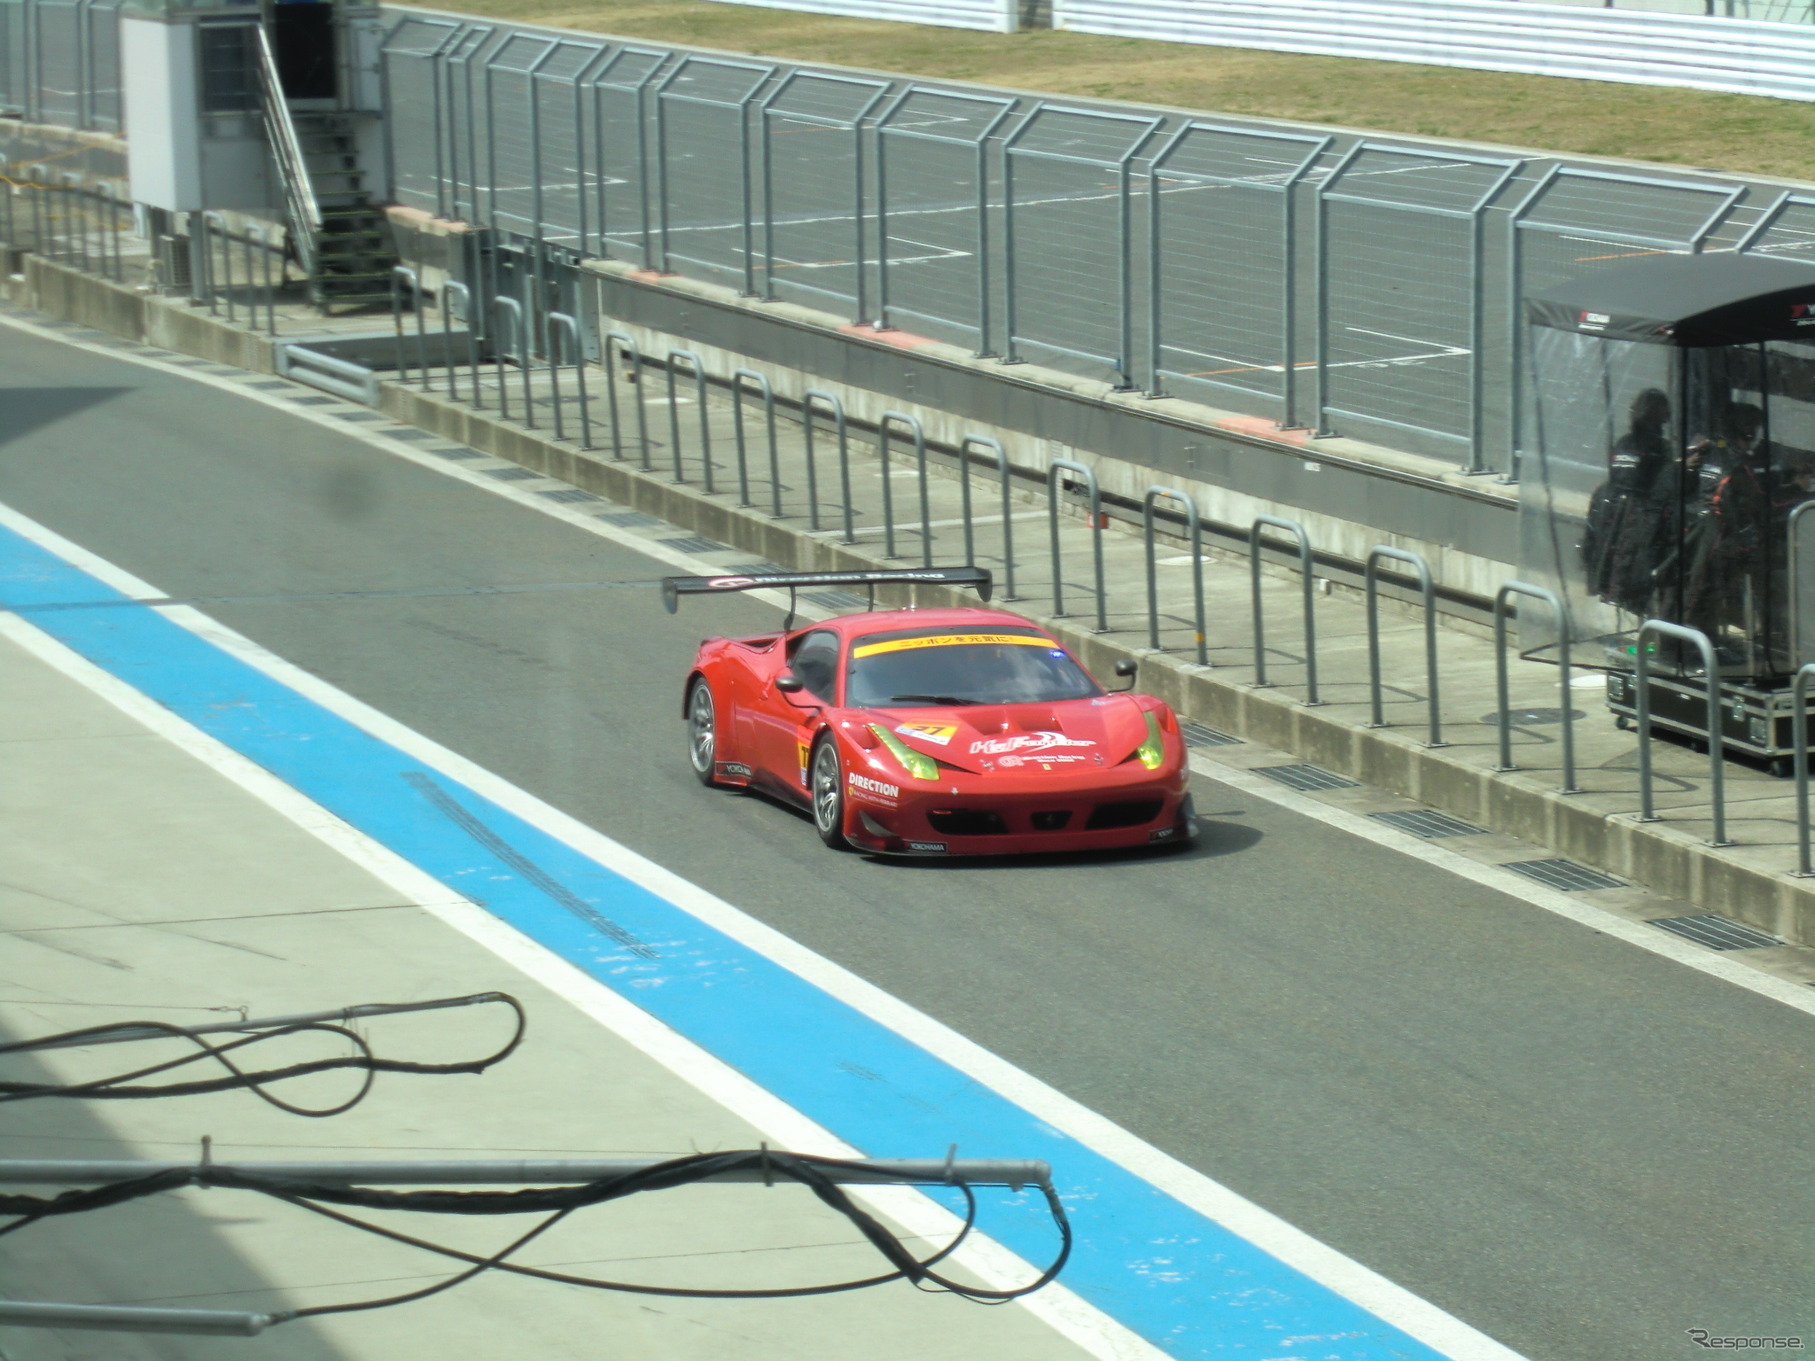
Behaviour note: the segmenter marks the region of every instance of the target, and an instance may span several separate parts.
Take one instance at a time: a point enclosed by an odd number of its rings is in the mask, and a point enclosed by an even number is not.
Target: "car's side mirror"
[[[804,683],[798,676],[790,675],[782,675],[775,680],[775,688],[780,692],[791,695],[802,692],[805,688]]]
[[[1115,663],[1113,669],[1115,676],[1127,679],[1128,684],[1118,688],[1116,692],[1132,690],[1135,677],[1138,671],[1138,663],[1131,659],[1123,658]]]

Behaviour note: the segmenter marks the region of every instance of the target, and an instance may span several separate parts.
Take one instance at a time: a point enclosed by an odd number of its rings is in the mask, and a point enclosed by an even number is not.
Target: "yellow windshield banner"
[[[1056,646],[1051,639],[1034,636],[979,633],[942,635],[887,640],[855,647],[851,655],[854,660],[877,654],[930,647],[958,645],[1020,645],[1047,648]]]

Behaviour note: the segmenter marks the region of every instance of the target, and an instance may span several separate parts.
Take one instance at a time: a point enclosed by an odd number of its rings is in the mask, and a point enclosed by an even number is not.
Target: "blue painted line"
[[[0,604],[267,770],[433,877],[580,967],[856,1148],[875,1156],[924,1156],[956,1143],[966,1156],[1046,1158],[1076,1226],[1077,1244],[1063,1284],[1129,1328],[1179,1357],[1340,1361],[1433,1360],[1440,1354],[1293,1269],[763,956],[362,730],[9,530],[0,527]],[[1033,1263],[1048,1261],[1056,1243],[1042,1205],[1008,1195],[987,1209],[986,1231]]]

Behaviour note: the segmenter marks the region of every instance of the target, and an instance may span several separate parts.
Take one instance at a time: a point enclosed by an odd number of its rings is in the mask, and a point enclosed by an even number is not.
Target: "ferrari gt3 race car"
[[[872,610],[804,626],[757,635],[702,641],[682,691],[689,758],[697,778],[709,786],[753,787],[805,808],[825,845],[891,855],[948,856],[1091,850],[1186,843],[1196,835],[1183,740],[1174,712],[1158,698],[1102,688],[1056,639],[1018,614],[979,608]],[[682,595],[914,582],[973,586],[988,601],[989,571],[971,567],[664,579],[664,600],[672,613]],[[1132,685],[1133,663],[1116,668]]]

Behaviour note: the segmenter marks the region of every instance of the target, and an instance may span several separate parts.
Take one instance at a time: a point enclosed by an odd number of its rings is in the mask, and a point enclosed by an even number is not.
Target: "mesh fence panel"
[[[540,210],[543,239],[573,249],[583,249],[582,230],[585,220],[586,169],[583,163],[583,124],[585,108],[579,97],[578,77],[602,54],[602,47],[561,43],[536,72],[533,97],[536,102],[537,125],[536,168],[540,174],[541,194]]]
[[[1323,187],[1324,355],[1322,402],[1326,429],[1338,419],[1386,426],[1415,451],[1463,461],[1474,432],[1474,310],[1478,303],[1472,262],[1477,218],[1504,181],[1513,164],[1455,159],[1364,147]]]
[[[530,235],[535,210],[534,147],[530,101],[533,95],[530,68],[553,46],[547,39],[518,37],[504,43],[487,62],[487,107],[486,111],[488,182],[487,201],[489,221],[498,229]]]
[[[477,221],[481,212],[480,179],[484,149],[483,136],[484,62],[490,50],[499,44],[495,32],[488,26],[479,26],[466,33],[446,54],[442,83],[446,112],[445,119],[447,198],[450,212],[460,220]]]
[[[451,25],[407,19],[390,34],[384,46],[385,71],[389,98],[388,133],[395,160],[392,175],[398,200],[403,204],[433,212],[437,210],[439,195],[436,123],[439,77],[433,54],[449,36]]]
[[[1144,139],[1142,120],[1041,107],[1020,127],[1007,147],[1011,183],[1013,339],[1029,358],[1090,377],[1121,383],[1126,378],[1125,323],[1129,301],[1121,286],[1125,214],[1132,209],[1118,164]]]
[[[123,113],[121,97],[118,33],[119,17],[119,0],[92,0],[87,15],[88,30],[86,35],[89,66],[89,126],[104,131],[121,131]]]
[[[741,147],[744,131],[741,113],[734,108],[663,98],[665,127],[666,243],[670,259],[687,262],[716,276],[743,279],[745,266],[744,241],[745,218],[741,195],[743,168]]]
[[[0,112],[22,115],[26,110],[28,69],[25,47],[27,18],[26,9],[27,0],[0,0]]]
[[[867,281],[862,277],[871,248],[869,172],[860,153],[858,122],[888,87],[880,83],[839,80],[797,73],[776,89],[763,110],[765,251],[772,295],[825,306],[830,303],[856,318],[857,304]]]
[[[983,257],[988,243],[988,158],[980,162],[979,149],[1015,108],[1013,101],[956,96],[935,90],[910,89],[891,109],[878,130],[879,192],[886,196],[885,239],[878,246],[886,255],[886,301],[891,320],[898,311],[920,332],[982,350],[994,339],[983,333],[991,264]]]
[[[595,181],[593,205],[594,227],[602,254],[624,253],[651,261],[652,243],[646,234],[656,185],[651,159],[654,80],[667,59],[665,53],[621,48],[591,81],[592,153]]]
[[[38,120],[44,122],[75,127],[81,125],[82,101],[82,63],[80,57],[81,26],[78,6],[59,0],[35,0],[39,77]]]
[[[1151,187],[1157,197],[1157,254],[1154,262],[1158,344],[1153,360],[1156,390],[1163,375],[1179,395],[1214,401],[1230,390],[1265,404],[1275,416],[1283,416],[1289,307],[1288,270],[1293,250],[1290,194],[1299,175],[1327,144],[1327,139],[1310,142],[1196,125],[1181,132],[1157,162]]]

